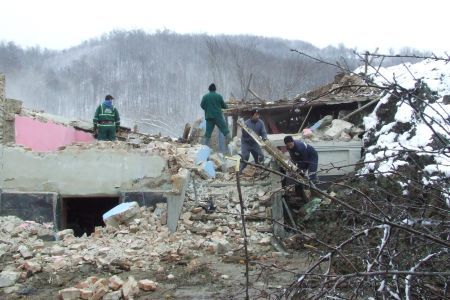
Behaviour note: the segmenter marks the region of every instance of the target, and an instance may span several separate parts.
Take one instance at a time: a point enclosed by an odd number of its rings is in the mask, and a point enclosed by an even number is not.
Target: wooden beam
[[[245,93],[244,97],[243,102],[247,102],[246,101],[248,95],[249,89],[250,91],[250,86],[253,74],[251,73],[249,78]]]
[[[267,102],[263,99],[252,90],[249,88],[248,91],[259,100],[262,102]]]
[[[307,120],[312,109],[312,106],[311,106],[308,111],[306,116],[303,121],[298,131],[298,133],[301,133],[302,130],[304,125],[305,125],[306,121]]]
[[[344,120],[350,117],[363,110],[369,106],[377,102],[378,100],[379,102],[379,98],[377,99],[375,99],[366,104],[359,108],[349,114],[348,114],[342,118],[340,119],[343,120]]]
[[[261,147],[280,164],[280,166],[284,168],[287,172],[291,172],[292,173],[297,174],[298,167],[289,159],[285,157],[285,155],[268,141],[264,141],[250,128],[246,126],[242,120],[238,120],[238,125],[250,135],[260,147]],[[297,180],[303,180],[299,175]]]

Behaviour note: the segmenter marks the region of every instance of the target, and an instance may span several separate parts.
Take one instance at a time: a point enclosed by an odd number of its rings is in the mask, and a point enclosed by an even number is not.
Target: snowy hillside
[[[444,101],[444,95],[450,95],[450,64],[443,61],[425,60],[415,64],[404,64],[387,68],[381,68],[377,74],[374,70],[370,76],[374,83],[387,88],[387,93],[380,101],[372,113],[364,119],[366,128],[365,141],[366,150],[364,158],[365,166],[359,174],[366,174],[373,173],[377,176],[398,174],[399,181],[403,188],[403,193],[407,196],[409,181],[402,182],[402,172],[415,170],[418,179],[426,186],[446,183],[448,188],[448,178],[450,178],[450,151],[449,147],[450,133],[450,105],[448,100]],[[443,189],[447,203],[450,207],[448,191],[444,184]]]

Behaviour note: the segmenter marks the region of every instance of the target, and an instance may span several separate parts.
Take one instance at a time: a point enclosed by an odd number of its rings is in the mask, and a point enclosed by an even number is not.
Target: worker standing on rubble
[[[231,140],[231,135],[222,113],[222,109],[227,109],[228,107],[224,101],[222,96],[218,93],[216,93],[216,87],[214,83],[211,83],[208,88],[209,92],[203,96],[201,103],[201,108],[205,111],[206,129],[203,141],[203,145],[209,145],[210,138],[213,131],[216,125],[225,137],[226,141],[226,146]]]
[[[264,156],[260,146],[245,130],[242,130],[241,145],[241,155],[243,160],[248,161],[251,152],[255,163],[262,163],[264,160]],[[251,112],[251,118],[245,121],[245,125],[252,130],[259,136],[263,139],[263,141],[267,140],[267,133],[264,124],[262,120],[260,120],[260,115],[258,109],[253,109]],[[247,165],[244,161],[240,164],[240,170],[240,175]]]
[[[308,179],[314,182],[317,181],[318,155],[314,147],[304,142],[300,141],[294,141],[293,136],[285,136],[284,141],[285,145],[289,152],[291,159],[297,166],[297,167],[303,171],[308,171]]]
[[[114,98],[110,95],[106,95],[105,99],[102,104],[97,107],[93,121],[94,125],[94,132],[98,132],[97,140],[103,140],[112,141],[116,140],[116,132],[118,131],[120,124],[120,118],[117,109],[113,106],[112,101]]]

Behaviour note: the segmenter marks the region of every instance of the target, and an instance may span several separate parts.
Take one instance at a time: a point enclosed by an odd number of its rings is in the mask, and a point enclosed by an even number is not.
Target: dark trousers
[[[116,139],[116,126],[114,125],[103,125],[99,124],[98,129],[98,135],[97,139],[99,140],[108,141],[115,141]]]
[[[255,162],[256,163],[260,163],[264,161],[264,156],[262,151],[260,147],[257,143],[251,143],[241,142],[241,151],[242,159],[246,161],[248,161],[251,154]],[[248,165],[244,162],[242,162],[240,166],[240,172]]]
[[[308,175],[310,180],[312,181],[316,181],[317,179],[318,159],[318,155],[316,151],[315,150],[308,153],[308,160],[306,161],[297,161],[295,162],[298,168],[303,171],[308,171]]]
[[[206,119],[206,131],[204,136],[206,139],[210,139],[215,126],[217,125],[217,126],[224,136],[226,136],[229,134],[229,130],[227,125],[223,116],[221,116],[216,118]]]

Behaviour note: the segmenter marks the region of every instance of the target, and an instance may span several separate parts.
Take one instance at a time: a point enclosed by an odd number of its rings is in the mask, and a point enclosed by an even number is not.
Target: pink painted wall
[[[72,127],[68,127],[50,122],[45,123],[28,117],[15,115],[15,138],[16,144],[22,145],[30,148],[34,151],[43,152],[55,151],[59,147],[71,144],[77,142],[84,142],[89,143],[95,140],[92,135],[92,134],[77,130]]]

